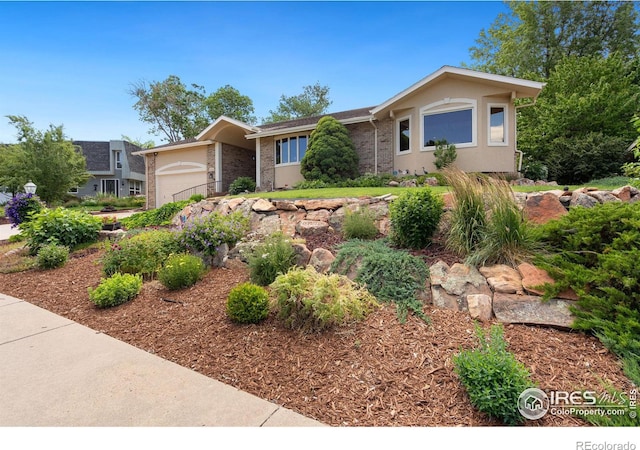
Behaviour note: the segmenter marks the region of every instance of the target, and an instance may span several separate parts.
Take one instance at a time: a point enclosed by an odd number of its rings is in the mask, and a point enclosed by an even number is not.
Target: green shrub
[[[170,255],[165,261],[162,267],[158,272],[158,279],[165,287],[171,290],[176,290],[191,286],[201,279],[205,272],[206,268],[201,258],[193,255],[185,254],[178,254],[174,255]]]
[[[43,269],[51,269],[64,266],[68,259],[69,255],[69,249],[64,246],[53,243],[41,246],[37,254],[37,266]]]
[[[272,283],[279,274],[286,273],[289,269],[295,265],[296,257],[297,256],[292,244],[282,233],[274,233],[252,249],[248,256],[248,264],[250,271],[250,275],[252,282],[262,286],[266,286]]]
[[[550,298],[570,287],[579,295],[578,307],[572,308],[575,319],[573,327],[582,330],[589,331],[596,335],[606,347],[623,359],[625,372],[636,384],[640,385],[640,268],[637,263],[640,259],[640,203],[633,204],[617,202],[596,205],[592,208],[573,207],[568,214],[559,219],[549,222],[536,230],[536,236],[545,248],[535,260],[537,265],[547,270],[556,283],[546,288],[545,298]]]
[[[134,298],[140,291],[142,287],[142,277],[139,275],[117,273],[106,279],[102,279],[98,287],[94,289],[88,287],[89,298],[98,307],[103,308],[116,306],[124,303]]]
[[[139,274],[147,278],[152,278],[157,271],[161,268],[164,262],[170,254],[182,252],[182,248],[179,243],[177,235],[173,232],[165,230],[144,231],[129,237],[125,237],[111,244],[101,259],[103,266],[103,272],[106,276],[110,276],[118,272],[122,273]]]
[[[228,316],[232,321],[245,324],[248,323],[258,323],[265,319],[269,313],[269,296],[268,291],[264,288],[251,283],[244,283],[237,286],[231,290],[227,299],[226,310]]]
[[[525,366],[518,362],[514,355],[506,350],[507,345],[503,337],[503,330],[501,325],[494,325],[486,335],[478,325],[476,331],[479,342],[479,347],[473,350],[465,350],[454,356],[453,360],[456,373],[466,389],[472,403],[478,410],[501,420],[508,425],[516,425],[521,423],[525,420],[518,410],[518,400],[520,395],[524,390],[533,386],[530,375]]]
[[[377,304],[375,297],[366,290],[344,276],[336,274],[319,274],[311,265],[304,269],[296,267],[277,277],[270,287],[274,298],[273,307],[278,319],[282,322],[285,327],[307,331],[320,331],[352,321],[362,320]]]
[[[434,156],[435,160],[434,162],[437,169],[441,170],[451,165],[457,159],[457,155],[456,146],[453,144],[448,144],[446,140],[440,140],[435,142],[435,147]]]
[[[188,199],[189,203],[196,203],[202,201],[205,197],[204,195],[200,194],[194,194]]]
[[[293,186],[295,190],[310,189],[321,189],[325,188],[334,187],[334,183],[328,183],[321,180],[304,180],[297,183]]]
[[[423,314],[423,303],[418,298],[418,293],[424,289],[429,270],[423,260],[404,251],[391,249],[383,240],[369,241],[351,240],[340,245],[336,257],[331,267],[332,272],[346,274],[356,270],[355,281],[364,284],[371,293],[379,300],[396,304],[398,317],[401,322],[405,322],[408,312],[412,312],[423,320],[428,322],[428,317]]]
[[[20,228],[27,241],[27,245],[30,249],[31,253],[35,255],[41,246],[50,243],[56,243],[72,249],[81,244],[95,242],[102,227],[101,219],[83,212],[61,208],[46,209],[33,216],[31,221],[21,223]]]
[[[246,192],[254,192],[256,189],[256,183],[254,179],[250,177],[239,177],[233,181],[230,185],[229,190],[229,195],[235,195],[240,194]]]
[[[310,136],[307,150],[301,161],[300,170],[305,180],[321,180],[327,183],[334,183],[358,177],[358,155],[346,127],[332,116],[325,116],[319,120],[314,130]]]
[[[548,176],[548,167],[541,162],[529,159],[524,161],[522,168],[523,176],[528,179],[535,180],[533,181],[542,180],[547,180]]]
[[[375,213],[366,207],[355,211],[348,210],[347,208],[342,226],[343,233],[346,239],[363,239],[367,240],[375,238],[378,235],[379,231],[376,225],[376,221]]]
[[[160,208],[154,209],[134,214],[128,217],[119,220],[126,229],[141,228],[153,226],[161,226],[170,225],[173,219],[183,208],[189,204],[189,201],[182,201],[178,202],[173,202],[162,205]]]
[[[414,190],[404,192],[390,204],[391,238],[398,246],[419,249],[427,247],[431,242],[432,237],[437,228],[443,213],[444,204],[442,198],[434,193],[428,188],[419,188]]]
[[[220,245],[227,244],[231,247],[241,239],[248,230],[248,218],[239,212],[235,212],[228,215],[222,215],[216,212],[212,212],[211,214],[197,218],[192,221],[186,223],[183,228],[179,233],[179,240],[182,246],[193,252],[211,260],[216,254]]]

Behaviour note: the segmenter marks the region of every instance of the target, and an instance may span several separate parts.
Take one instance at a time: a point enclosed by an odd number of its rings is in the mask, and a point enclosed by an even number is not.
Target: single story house
[[[73,141],[74,145],[80,147],[85,158],[87,170],[92,176],[85,185],[73,189],[69,192],[80,197],[91,196],[98,194],[108,194],[118,197],[145,195],[145,162],[143,157],[134,153],[142,151],[143,149],[127,141],[119,140],[109,141]]]
[[[510,173],[518,170],[519,153],[516,147],[516,99],[530,99],[519,103],[532,104],[542,90],[544,83],[447,66],[443,67],[379,105],[329,114],[346,126],[358,152],[360,173],[420,174],[435,171],[434,158],[435,142],[443,139],[456,145],[458,157],[455,164],[464,171]],[[151,208],[198,193],[209,195],[214,192],[225,192],[237,177],[246,176],[254,178],[260,190],[266,191],[290,187],[303,179],[300,170],[300,162],[307,148],[309,136],[322,116],[254,126],[221,116],[195,138],[136,152],[145,157],[147,178],[147,207]]]

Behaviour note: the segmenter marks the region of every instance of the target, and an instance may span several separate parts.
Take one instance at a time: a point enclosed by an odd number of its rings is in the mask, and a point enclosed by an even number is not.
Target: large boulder
[[[493,315],[492,304],[492,297],[488,295],[482,294],[469,294],[467,298],[468,307],[470,316],[474,319],[478,319],[482,321],[490,321]]]
[[[305,219],[300,221],[296,225],[296,231],[299,235],[303,237],[320,235],[328,232],[329,226],[328,222],[318,221],[314,221]]]
[[[522,280],[518,271],[506,265],[493,265],[495,266],[481,267],[479,270],[482,275],[486,277],[487,282],[494,292],[509,293],[517,293],[522,294],[523,292]]]
[[[555,281],[545,270],[528,263],[523,263],[518,266],[518,270],[522,278],[522,285],[525,290],[531,294],[542,295],[544,294],[544,285],[548,284],[553,285]],[[557,298],[572,300],[579,300],[577,295],[571,288],[557,294]]]
[[[551,220],[556,219],[568,213],[567,209],[562,204],[558,198],[558,196],[552,193],[541,193],[541,194],[528,195],[524,208],[527,219],[532,222],[538,224],[543,224]]]
[[[434,305],[441,308],[464,311],[468,309],[467,295],[478,294],[491,295],[491,290],[482,274],[474,267],[469,265],[457,263],[450,267],[442,261],[439,261],[430,267],[432,300]]]
[[[335,259],[335,257],[330,251],[323,248],[315,248],[311,254],[308,264],[312,266],[320,273],[326,273]]]
[[[529,324],[551,326],[563,328],[571,328],[574,319],[570,311],[569,307],[576,304],[572,301],[559,299],[552,299],[548,301],[542,301],[540,297],[536,296],[495,293],[493,299],[493,311],[497,320],[503,323],[510,323]]]

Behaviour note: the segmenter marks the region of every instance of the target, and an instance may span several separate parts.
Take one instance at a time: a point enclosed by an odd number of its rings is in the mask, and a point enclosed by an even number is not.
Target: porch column
[[[222,143],[215,141],[215,172],[216,190],[223,191],[222,178]]]
[[[259,138],[255,140],[256,142],[255,158],[256,164],[256,185],[259,189],[261,185],[261,154],[260,156],[261,149],[260,144],[260,140]]]

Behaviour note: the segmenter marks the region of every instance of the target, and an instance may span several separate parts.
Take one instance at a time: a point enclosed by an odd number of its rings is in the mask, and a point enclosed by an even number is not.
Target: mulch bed
[[[175,292],[167,291],[157,282],[146,282],[140,295],[129,303],[110,309],[97,309],[88,299],[87,288],[97,286],[101,278],[100,250],[88,249],[75,254],[63,268],[47,271],[33,270],[11,274],[0,274],[0,292],[17,297],[144,350],[330,425],[335,426],[476,426],[501,425],[473,408],[453,369],[452,358],[461,348],[473,348],[476,344],[473,320],[465,313],[425,307],[430,325],[410,315],[405,325],[398,322],[393,305],[386,305],[368,316],[365,321],[328,332],[305,335],[282,328],[272,316],[259,325],[238,325],[230,322],[225,313],[226,298],[231,288],[249,278],[246,268],[214,268],[194,287]],[[624,391],[631,387],[617,359],[594,338],[581,333],[521,325],[507,325],[504,333],[510,349],[529,369],[541,389],[572,390],[586,388],[601,391],[601,379]],[[583,426],[586,422],[570,416],[557,417],[549,414],[540,420],[527,422],[526,426]],[[435,243],[430,254],[423,254],[425,258],[443,258],[451,263],[456,259]],[[323,242],[309,243],[310,248],[316,245],[329,246],[331,237],[327,236]]]

